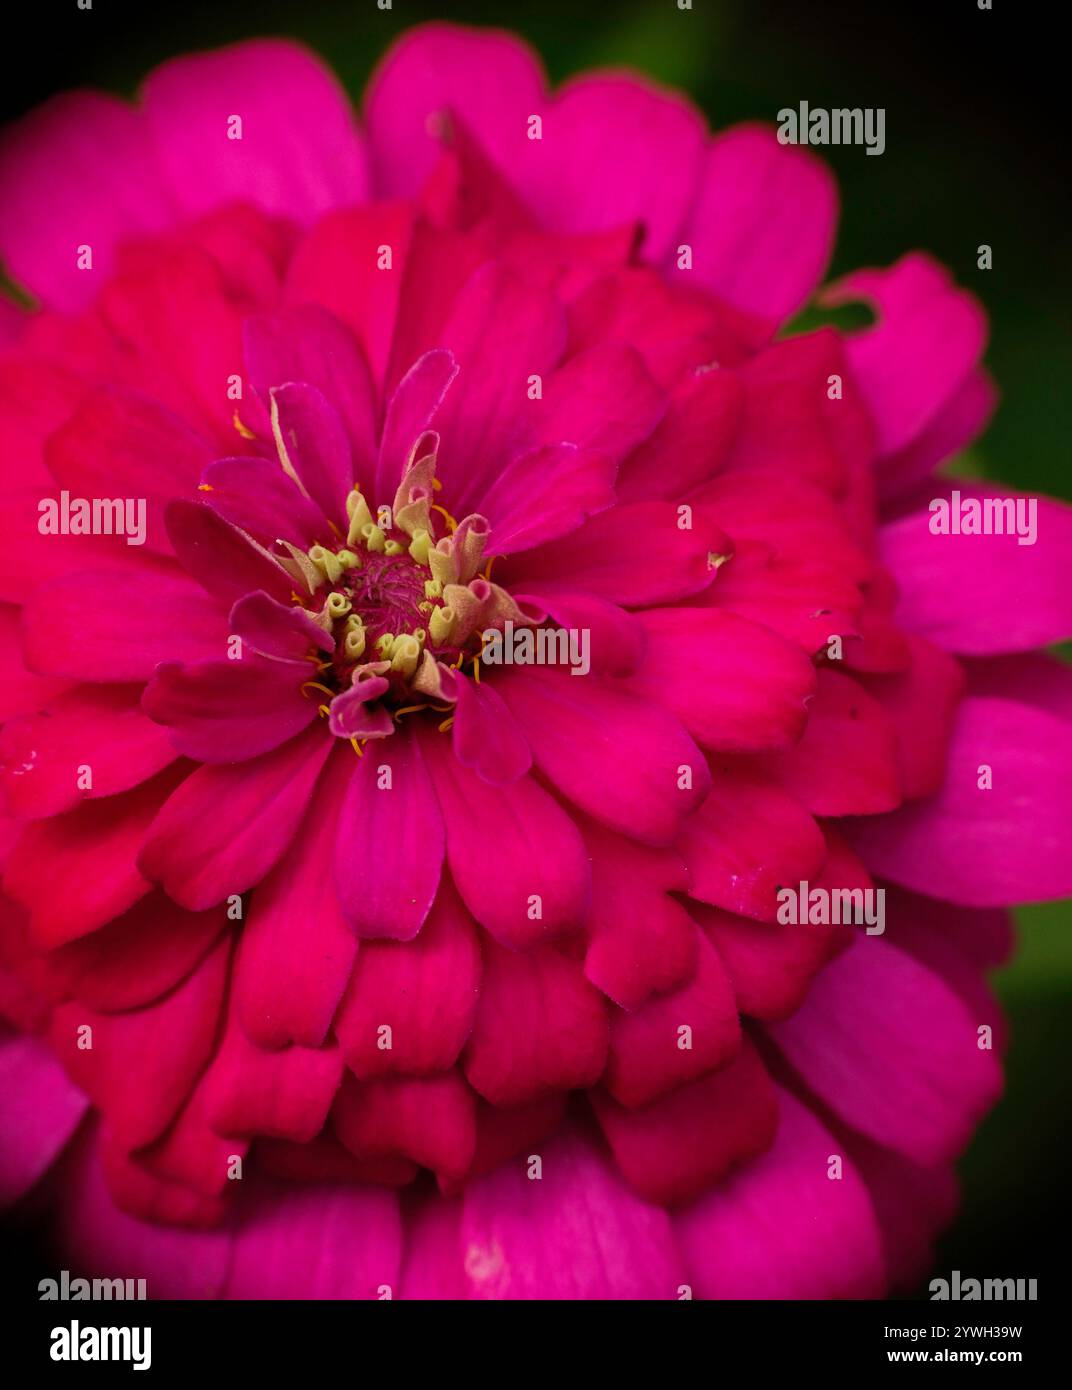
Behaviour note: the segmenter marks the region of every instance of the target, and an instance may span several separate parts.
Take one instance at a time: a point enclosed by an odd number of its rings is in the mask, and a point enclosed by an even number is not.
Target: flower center
[[[470,661],[477,675],[483,633],[512,621],[519,627],[532,622],[505,590],[490,581],[490,563],[483,557],[490,529],[485,517],[474,513],[457,522],[432,499],[436,490],[434,447],[420,458],[420,440],[391,507],[380,507],[374,517],[366,498],[357,486],[346,499],[348,527],[344,545],[335,550],[318,544],[305,551],[288,545],[289,558],[281,560],[296,581],[295,599],[332,641],[332,650],[315,652],[317,675],[306,686],[331,699],[322,708],[335,734],[358,740],[390,734],[399,715],[426,707],[449,714],[457,696],[457,671]]]

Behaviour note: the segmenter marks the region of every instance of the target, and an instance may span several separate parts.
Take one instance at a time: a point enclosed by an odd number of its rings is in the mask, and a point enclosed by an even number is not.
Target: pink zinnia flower
[[[1072,746],[1065,673],[1031,650],[1070,635],[1068,512],[1040,501],[1037,544],[930,533],[927,502],[951,487],[931,470],[983,428],[993,404],[980,307],[923,254],[848,278],[826,295],[873,305],[874,327],[776,336],[821,281],[834,233],[836,195],[824,165],[757,126],[712,137],[688,103],[633,76],[589,76],[550,94],[534,56],[512,36],[435,25],[409,32],[374,75],[360,127],[330,76],[299,47],[267,40],[165,63],[132,106],[93,92],[53,100],[8,133],[0,150],[0,253],[37,310],[2,309],[4,781],[8,815],[0,1004],[15,1030],[0,1049],[4,1117],[0,1185],[10,1201],[45,1182],[63,1255],[88,1273],[146,1275],[151,1296],[806,1297],[875,1296],[918,1278],[955,1201],[953,1163],[1000,1087],[1001,1020],[982,978],[1009,947],[1004,905],[1068,890],[1069,805],[1049,774]],[[779,920],[780,889],[886,889],[886,929]],[[588,632],[591,668],[480,663],[487,633]],[[146,501],[146,536],[77,533],[94,499]]]

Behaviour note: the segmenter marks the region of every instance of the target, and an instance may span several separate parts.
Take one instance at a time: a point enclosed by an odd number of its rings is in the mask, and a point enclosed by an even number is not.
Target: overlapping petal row
[[[876,323],[859,334],[778,332],[821,283],[833,238],[836,197],[824,167],[757,126],[712,137],[688,104],[633,77],[583,77],[551,95],[530,52],[509,36],[433,26],[412,31],[377,70],[359,124],[329,76],[299,48],[265,41],[169,63],[149,77],[136,108],[93,93],[58,99],[15,128],[0,147],[0,252],[41,309],[3,318],[2,781],[6,805],[0,1008],[14,1030],[0,1052],[8,1116],[1,1185],[10,1200],[51,1181],[70,1259],[138,1268],[157,1294],[466,1297],[866,1297],[916,1278],[955,1199],[951,1164],[1000,1089],[1000,1066],[978,1031],[1002,1027],[983,977],[1008,951],[1006,904],[1066,891],[1070,809],[1046,771],[1072,744],[1065,673],[1033,650],[1069,635],[1068,512],[1043,501],[1038,547],[930,536],[925,502],[948,486],[931,472],[982,428],[993,406],[979,306],[925,255],[847,278],[827,298],[869,301]],[[507,623],[590,632],[591,670],[481,664],[480,633]],[[804,882],[827,890],[885,887],[887,933],[778,921],[778,890]],[[146,540],[39,532],[39,501],[68,496],[146,499]],[[241,141],[221,133],[223,109],[242,115]]]

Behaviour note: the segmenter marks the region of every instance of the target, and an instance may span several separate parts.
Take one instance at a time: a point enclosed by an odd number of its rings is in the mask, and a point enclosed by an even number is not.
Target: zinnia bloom
[[[45,1193],[63,1256],[86,1273],[147,1277],[151,1297],[873,1297],[918,1279],[955,1204],[954,1162],[999,1091],[1002,1024],[983,977],[1008,951],[1006,905],[1068,890],[1069,801],[1048,772],[1072,752],[1067,678],[1036,649],[1071,635],[1068,512],[1041,500],[1035,546],[1010,536],[932,535],[927,502],[951,490],[932,470],[982,430],[993,405],[981,308],[924,254],[848,277],[824,299],[870,303],[872,327],[779,335],[821,283],[834,233],[837,197],[823,163],[755,125],[712,136],[688,102],[629,74],[583,77],[550,94],[535,57],[510,35],[435,25],[408,32],[374,74],[359,124],[332,78],[300,47],[267,40],[165,63],[131,105],[90,91],[53,100],[8,132],[0,149],[0,255],[37,308],[2,310],[4,797],[2,974],[3,1197]],[[780,893],[884,888],[887,928],[783,920]],[[548,635],[586,633],[589,668],[482,661],[489,633]],[[79,534],[100,499],[145,501],[145,536],[99,505],[93,534]]]

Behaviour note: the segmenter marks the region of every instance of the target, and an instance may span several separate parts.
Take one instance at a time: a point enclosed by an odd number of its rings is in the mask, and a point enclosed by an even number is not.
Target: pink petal
[[[1072,635],[1072,602],[1066,577],[1072,550],[1072,508],[1052,499],[1032,498],[1037,507],[1037,536],[1034,544],[1020,544],[1018,535],[957,535],[931,534],[932,511],[917,511],[884,527],[880,533],[883,558],[897,579],[900,595],[897,618],[901,625],[956,653],[979,655],[1025,650],[1063,640]],[[1011,497],[1015,495],[987,485],[977,486],[956,482],[963,498]],[[935,489],[935,499],[949,496],[947,484]]]
[[[825,301],[834,305],[863,299],[876,307],[878,324],[848,339],[849,362],[876,422],[880,452],[885,455],[895,453],[920,436],[962,386],[983,352],[987,332],[985,315],[973,296],[955,287],[947,271],[926,255],[914,252],[886,270],[860,270],[844,278],[824,294]]]
[[[603,1000],[584,977],[579,963],[550,946],[538,946],[524,952],[512,951],[489,939],[484,944],[484,973],[472,1035],[465,1053],[465,1073],[473,1089],[495,1106],[521,1105],[549,1092],[591,1086],[602,1073],[606,1059],[608,1036]]]
[[[132,907],[151,887],[134,860],[147,828],[161,804],[175,785],[177,773],[171,769],[129,791],[29,825],[22,833],[8,861],[4,881],[5,890],[31,911],[33,932],[40,945],[51,948],[86,934]]]
[[[758,765],[814,815],[837,816],[888,811],[900,804],[902,793],[898,774],[896,734],[892,722],[882,706],[851,678],[826,667],[818,669],[815,699],[809,706],[807,723],[799,743],[784,753],[764,754],[756,760]]]
[[[509,568],[511,589],[522,589],[541,581],[555,581],[567,576],[570,585],[624,606],[650,605],[675,601],[700,592],[709,587],[716,573],[710,561],[711,552],[726,554],[728,547],[725,535],[711,525],[682,529],[676,504],[652,502],[613,507],[589,518],[585,524],[561,539],[550,541],[514,559]]]
[[[387,405],[373,488],[374,499],[393,498],[407,467],[414,446],[428,428],[458,373],[458,365],[450,352],[442,348],[435,348],[424,353],[406,372],[393,391]]]
[[[815,670],[799,647],[757,625],[717,609],[657,608],[644,611],[638,617],[648,639],[643,664],[626,684],[635,694],[668,707],[702,745],[722,751],[753,751],[788,748],[803,732],[815,683]]]
[[[235,1006],[244,1029],[253,1042],[267,1049],[294,1043],[318,1048],[324,1041],[349,979],[357,951],[357,940],[343,917],[334,883],[335,819],[351,773],[352,756],[348,748],[338,747],[329,760],[309,808],[281,860],[256,887],[235,970]]]
[[[439,152],[426,124],[429,115],[443,111],[455,112],[503,170],[509,170],[524,150],[528,115],[542,111],[545,81],[537,59],[528,46],[509,33],[439,23],[422,25],[409,31],[390,50],[370,79],[364,101],[374,187],[391,196],[415,194],[431,171]]]
[[[585,840],[592,862],[591,908],[586,927],[589,942],[585,960],[585,977],[623,1009],[636,1009],[649,995],[680,987],[691,978],[696,966],[697,938],[687,912],[670,892],[685,890],[689,879],[680,858],[671,851],[650,849],[592,824],[585,827]]]
[[[225,660],[196,662],[186,665],[164,661],[157,668],[142,697],[142,708],[151,720],[166,727],[175,750],[202,763],[236,763],[267,753],[302,731],[317,718],[317,706],[300,687],[310,668],[305,663],[274,661],[250,653],[238,661]]]
[[[69,1080],[49,1049],[39,1039],[14,1035],[0,1040],[0,1206],[7,1207],[25,1195],[51,1166],[80,1123],[89,1102]]]
[[[128,1149],[147,1144],[163,1133],[192,1089],[201,1070],[211,1056],[226,985],[231,940],[222,941],[175,991],[151,1006],[123,1013],[97,1014],[78,1001],[60,1006],[53,1015],[49,1039],[70,1075],[104,1113],[119,1144]],[[81,1029],[91,1028],[91,1046],[86,1047]]]
[[[494,262],[477,271],[458,296],[438,344],[449,349],[459,365],[458,376],[437,412],[434,424],[442,437],[437,472],[457,516],[483,508],[484,498],[501,469],[510,441],[526,408],[536,404],[528,399],[529,378],[534,374],[544,378],[557,363],[565,346],[566,329],[563,308],[548,292],[532,286]]]
[[[232,1244],[228,1231],[189,1231],[136,1219],[116,1209],[105,1185],[99,1152],[99,1137],[91,1132],[79,1144],[75,1159],[60,1190],[60,1214],[64,1255],[72,1268],[130,1270],[145,1279],[151,1297],[201,1299],[218,1297],[224,1283]]]
[[[458,1071],[451,1071],[427,1078],[395,1077],[359,1082],[347,1075],[333,1111],[333,1126],[340,1140],[359,1158],[373,1158],[401,1154],[447,1178],[460,1176],[468,1170],[475,1143],[475,1098]]]
[[[306,1186],[261,1182],[251,1194],[234,1238],[233,1261],[227,1277],[226,1298],[244,1300],[377,1299],[397,1287],[401,1254],[401,1227],[397,1197],[381,1188],[325,1183]]]
[[[964,685],[963,672],[956,661],[924,639],[909,637],[911,664],[905,672],[871,677],[865,684],[869,693],[878,699],[893,723],[897,741],[897,774],[905,800],[928,795],[939,790],[944,780],[948,747]]]
[[[353,767],[350,782],[338,815],[334,875],[344,918],[359,936],[410,941],[420,930],[436,896],[444,853],[444,822],[416,739],[402,731],[383,744],[373,743]]]
[[[319,725],[252,763],[202,767],[188,777],[161,808],[147,833],[138,860],[148,877],[161,884],[172,898],[196,912],[253,887],[282,856],[302,819],[317,778],[333,743]]]
[[[284,308],[248,319],[244,328],[246,359],[250,380],[267,408],[271,389],[295,382],[308,383],[319,391],[344,422],[361,477],[366,477],[374,455],[374,441],[377,421],[374,388],[366,361],[351,331],[331,313],[316,304]],[[322,503],[328,515],[334,516],[342,498],[333,494]],[[310,486],[310,492],[317,498],[317,491]]]
[[[162,523],[164,506],[173,496],[192,492],[213,456],[209,443],[175,414],[148,399],[120,389],[95,392],[46,443],[47,466],[59,485],[76,498],[118,497],[144,499],[146,518],[145,544],[152,550],[170,553],[171,547]]]
[[[815,822],[798,802],[764,777],[728,761],[712,764],[711,790],[696,814],[684,821],[678,847],[690,873],[689,895],[732,912],[764,921],[775,921],[778,888],[814,878],[824,863],[826,848]]]
[[[336,539],[326,516],[319,506],[301,493],[297,484],[280,468],[278,460],[251,456],[216,460],[205,469],[199,489],[204,495],[203,499],[224,521],[253,537],[267,548],[281,540],[290,541],[305,550],[318,543],[331,545]]]
[[[452,744],[455,756],[463,765],[477,771],[484,780],[494,785],[505,785],[525,775],[531,767],[531,754],[523,732],[495,690],[461,676],[457,681]]]
[[[921,433],[901,450],[880,460],[878,476],[880,496],[885,500],[893,499],[925,480],[937,466],[971,444],[985,429],[997,405],[997,387],[989,375],[983,368],[975,368],[944,403]]]
[[[305,49],[285,40],[255,39],[216,51],[175,57],[154,70],[144,84],[141,95],[159,166],[177,206],[188,217],[240,199],[307,224],[329,209],[360,202],[366,194],[365,158],[347,98],[328,70]],[[229,133],[233,116],[241,117],[241,139]]]
[[[26,663],[32,670],[84,680],[106,682],[148,680],[160,660],[196,660],[225,653],[228,633],[225,613],[193,583],[176,572],[147,575],[137,584],[124,574],[95,571],[50,580],[36,589],[23,610],[23,638]],[[65,603],[72,592],[78,593],[79,621],[65,626],[62,641],[57,641],[56,620],[57,604]]]
[[[428,737],[425,746],[446,830],[446,850],[451,876],[469,912],[503,945],[523,950],[578,923],[584,914],[590,890],[590,872],[581,836],[569,816],[546,791],[527,775],[505,786],[493,786],[460,764],[435,736]]]
[[[576,530],[586,518],[613,505],[615,499],[614,482],[616,467],[613,461],[601,452],[577,448],[572,442],[544,446],[517,456],[503,469],[481,499],[481,513],[491,521],[490,553],[507,555],[537,547]]]
[[[473,1297],[485,1299],[677,1299],[684,1280],[666,1212],[635,1197],[588,1138],[568,1131],[542,1145],[543,1175],[539,1182],[528,1180],[524,1161],[518,1160],[471,1184],[464,1194],[462,1237],[466,1274]]]
[[[647,1105],[680,1086],[697,1079],[727,1063],[740,1046],[741,1034],[733,988],[716,950],[700,933],[693,977],[676,989],[649,999],[631,1012],[610,1011],[610,1046],[603,1084],[615,1101],[630,1109]]]
[[[348,438],[340,416],[316,387],[303,382],[291,382],[271,388],[271,398],[274,430],[288,461],[302,488],[327,516],[340,526],[345,518],[345,500],[354,483],[354,464]]]
[[[115,266],[117,245],[132,235],[160,230],[173,219],[172,203],[157,170],[140,118],[123,102],[98,92],[84,91],[53,98],[7,131],[0,153],[0,250],[12,278],[22,283],[49,306],[73,311],[90,302]],[[79,246],[93,247],[93,270],[78,269]],[[67,171],[61,182],[54,177],[58,167]]]
[[[645,1200],[665,1204],[691,1199],[722,1178],[734,1165],[754,1158],[770,1146],[777,1128],[778,1113],[775,1089],[754,1047],[749,1042],[721,1069],[682,1087],[641,1109],[626,1110],[600,1090],[592,1096],[596,1116],[611,1147],[616,1162],[630,1186]]]
[[[698,195],[680,240],[693,246],[693,270],[700,283],[740,309],[776,324],[787,318],[802,305],[823,276],[831,252],[837,216],[837,189],[827,167],[809,152],[779,143],[774,131],[764,126],[742,125],[722,133],[709,144]]]
[[[481,961],[477,931],[447,878],[443,879],[434,905],[421,932],[410,942],[364,942],[334,1027],[348,1067],[361,1079],[394,1074],[420,1075],[444,1071],[453,1065],[471,1030],[479,993]]]
[[[656,263],[673,248],[692,205],[703,163],[706,128],[702,117],[683,97],[634,76],[594,76],[572,80],[544,107],[542,140],[530,142],[524,190],[545,224],[560,232],[603,231],[634,221],[643,225],[642,255]]]
[[[876,937],[860,937],[817,976],[802,1009],[788,1021],[768,1028],[769,1034],[805,1082],[845,1122],[868,1137],[924,1165],[949,1159],[960,1154],[979,1120],[1001,1093],[1001,1073],[995,1052],[979,1047],[978,1026],[993,1020],[974,1017],[941,980],[910,957]]]
[[[314,620],[308,611],[293,604],[282,605],[261,590],[245,596],[237,602],[230,614],[230,627],[251,650],[261,655],[281,661],[296,661],[307,657],[311,651],[330,652],[334,650],[334,640]]]
[[[701,755],[678,721],[659,707],[641,701],[614,682],[590,676],[579,681],[563,674],[532,667],[512,669],[498,683],[509,708],[525,729],[537,768],[576,805],[603,823],[647,844],[669,844],[681,823],[701,801],[708,787],[707,767]]]
[[[882,1243],[869,1192],[859,1169],[851,1162],[840,1144],[804,1105],[786,1091],[778,1091],[779,1129],[772,1148],[674,1218],[674,1228],[686,1260],[695,1297],[706,1299],[819,1299],[880,1298],[885,1290]],[[841,1178],[831,1180],[829,1160],[835,1154],[842,1158]]]
[[[114,795],[151,778],[174,759],[175,754],[166,733],[152,724],[138,708],[138,688],[120,686],[86,687],[64,693],[37,715],[7,723],[0,734],[1,781],[10,813],[21,818],[48,816],[69,809],[81,801]],[[89,768],[92,786],[80,787]]]
[[[174,988],[202,961],[228,922],[223,908],[197,914],[189,913],[158,891],[145,896],[129,910],[97,930],[49,953],[48,971],[64,983],[65,989],[94,1011],[109,1013],[144,1007]]]
[[[1072,752],[1072,731],[1066,721],[1015,701],[971,696],[961,704],[952,739],[945,782],[936,796],[904,806],[891,815],[854,825],[848,837],[873,871],[915,890],[963,904],[983,907],[1064,897],[1072,886],[1072,866],[1066,851],[1072,831],[1072,799],[1064,782],[1054,778],[1054,769],[1067,766]],[[983,765],[992,769],[992,789],[980,789]]]
[[[262,589],[281,601],[289,601],[293,586],[292,578],[275,559],[241,530],[222,518],[208,504],[180,499],[169,504],[164,515],[168,533],[177,555],[184,568],[208,593],[227,604],[231,604],[248,593]]]

